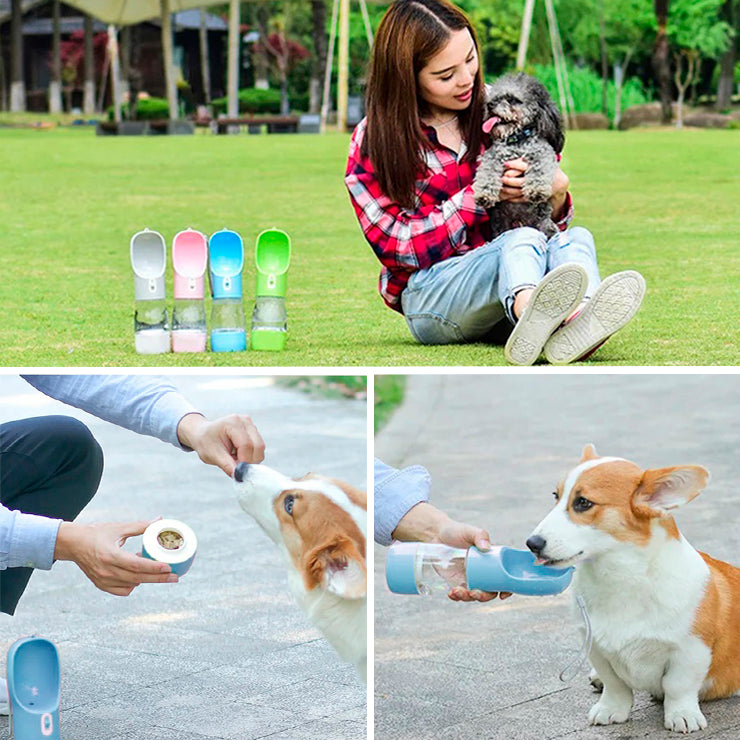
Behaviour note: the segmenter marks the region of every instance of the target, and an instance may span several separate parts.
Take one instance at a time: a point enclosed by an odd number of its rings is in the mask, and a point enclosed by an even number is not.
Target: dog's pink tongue
[[[493,128],[501,119],[495,115],[484,122],[482,128],[484,133],[490,134]]]

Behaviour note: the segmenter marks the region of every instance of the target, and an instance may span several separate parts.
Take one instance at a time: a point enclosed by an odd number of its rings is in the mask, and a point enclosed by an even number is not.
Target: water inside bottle
[[[213,301],[212,305],[211,324],[212,331],[222,331],[227,330],[244,331],[245,327],[245,317],[242,299],[219,299]]]
[[[206,327],[206,314],[204,304],[202,300],[177,300],[175,304],[173,312],[173,330],[200,330],[205,331]]]
[[[465,564],[468,550],[460,548],[453,548],[443,545],[426,544],[417,554],[416,577],[417,588],[420,594],[426,595],[438,591],[447,591],[452,588],[459,587],[467,587]]]
[[[252,326],[253,330],[287,331],[287,315],[285,305],[285,299],[282,297],[271,297],[264,296],[257,297],[252,317]]]
[[[163,298],[161,300],[137,301],[134,318],[135,332],[153,329],[168,330],[166,302]]]

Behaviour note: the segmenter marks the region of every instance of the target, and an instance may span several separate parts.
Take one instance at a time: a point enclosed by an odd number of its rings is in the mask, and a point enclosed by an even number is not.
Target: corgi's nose
[[[243,482],[247,475],[249,470],[250,464],[245,462],[241,462],[237,464],[234,473],[234,479],[238,482]]]
[[[542,537],[538,535],[532,535],[526,542],[527,547],[538,557],[545,548],[546,544],[546,540]]]

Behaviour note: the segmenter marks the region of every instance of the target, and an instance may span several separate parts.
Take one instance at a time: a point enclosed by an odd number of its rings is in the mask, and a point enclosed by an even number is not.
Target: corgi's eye
[[[291,517],[293,513],[294,501],[295,500],[293,495],[287,495],[284,499],[284,508],[287,514],[291,515]]]
[[[559,496],[557,491],[553,491],[552,494],[557,502],[558,498],[559,500]]]
[[[573,503],[573,510],[578,513],[581,513],[586,511],[593,507],[593,502],[583,497],[577,497]]]

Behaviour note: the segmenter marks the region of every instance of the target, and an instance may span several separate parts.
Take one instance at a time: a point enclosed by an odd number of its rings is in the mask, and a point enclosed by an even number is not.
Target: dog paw
[[[626,722],[629,716],[631,705],[623,705],[606,702],[602,699],[593,706],[589,712],[588,716],[590,724],[595,725],[606,725]]]
[[[664,725],[666,729],[676,732],[687,734],[696,731],[705,729],[708,724],[706,719],[700,710],[698,707],[676,707],[665,711],[665,720]]]

